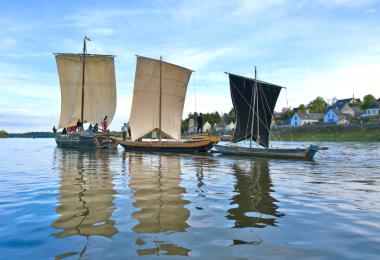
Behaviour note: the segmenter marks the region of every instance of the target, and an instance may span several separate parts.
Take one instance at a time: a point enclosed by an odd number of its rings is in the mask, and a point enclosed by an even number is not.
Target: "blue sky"
[[[369,92],[380,98],[380,1],[368,0],[259,0],[221,1],[69,1],[3,1],[0,5],[0,128],[10,132],[21,132],[34,130],[45,131],[58,124],[60,111],[60,92],[58,75],[53,52],[81,52],[84,34],[93,40],[88,45],[89,53],[116,54],[116,71],[118,100],[116,114],[110,129],[119,129],[124,121],[128,120],[132,99],[136,54],[156,58],[163,56],[164,60],[195,70],[188,88],[184,116],[196,109],[202,112],[227,112],[231,107],[228,81],[224,71],[249,76],[253,76],[254,66],[258,67],[259,79],[287,87],[287,91],[280,96],[276,111],[287,105],[293,107],[308,102],[319,95],[327,99],[356,96],[361,98]]]

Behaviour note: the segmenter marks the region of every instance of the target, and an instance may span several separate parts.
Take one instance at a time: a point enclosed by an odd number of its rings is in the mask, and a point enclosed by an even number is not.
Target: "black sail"
[[[252,109],[254,109],[252,139],[257,143],[257,136],[259,136],[259,144],[265,147],[269,147],[269,133],[273,112],[279,95],[281,90],[280,86],[275,85],[257,80],[257,89],[258,105],[254,102],[256,94],[254,90],[255,80],[237,75],[229,74],[230,88],[231,96],[236,116],[236,126],[232,142],[237,142],[251,137]],[[257,121],[257,114],[259,119]]]

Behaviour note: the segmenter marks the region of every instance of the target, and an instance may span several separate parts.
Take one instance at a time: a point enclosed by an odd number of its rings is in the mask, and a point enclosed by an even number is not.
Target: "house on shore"
[[[362,119],[366,118],[379,116],[380,112],[380,99],[376,101],[375,101],[370,107],[365,110],[365,112],[358,118]]]
[[[297,112],[291,117],[290,124],[293,126],[301,126],[311,124],[316,124],[322,121],[323,115],[323,113],[309,113],[309,111],[307,111],[305,112],[307,113]]]
[[[235,125],[233,121],[232,121],[228,124],[226,124],[225,129],[226,133],[230,133],[234,131],[235,129]]]
[[[203,126],[203,132],[210,132],[211,128],[212,128],[211,124],[207,121]]]
[[[323,118],[323,122],[327,124],[344,124],[349,123],[351,119],[355,117],[355,111],[351,108],[350,103],[352,103],[354,99],[352,98],[348,98],[350,99],[345,99],[337,100],[335,104],[327,108],[327,109],[324,114]]]

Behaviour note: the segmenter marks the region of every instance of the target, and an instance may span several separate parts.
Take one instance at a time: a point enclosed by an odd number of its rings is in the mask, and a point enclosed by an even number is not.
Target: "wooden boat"
[[[281,149],[283,148],[269,148],[269,141],[270,127],[275,106],[282,87],[269,83],[257,80],[256,67],[255,70],[255,78],[253,79],[233,74],[229,74],[230,90],[236,117],[236,128],[232,139],[232,143],[236,143],[245,140],[249,140],[249,147],[234,145],[216,145],[215,148],[218,152],[226,154],[241,155],[256,157],[296,159],[312,160],[319,147],[315,145],[311,145],[307,148]]]
[[[291,159],[312,160],[314,156],[318,149],[315,145],[312,145],[308,148],[283,149],[277,148],[265,148],[267,149],[259,148],[251,148],[247,147],[237,146],[216,145],[215,147],[217,151],[224,154],[237,155],[242,155],[256,157],[265,157],[274,158]]]
[[[130,120],[131,136],[131,140],[123,141],[118,139],[117,142],[128,151],[163,152],[185,153],[205,152],[211,149],[219,140],[218,138],[208,137],[194,138],[185,140],[181,140],[181,132],[182,116],[186,92],[188,84],[192,71],[186,68],[160,60],[137,56],[137,60],[134,89]],[[151,135],[159,136],[155,140],[143,138]]]
[[[89,123],[94,124],[99,123],[106,115],[108,118],[108,122],[111,123],[116,109],[116,90],[114,60],[114,56],[110,55],[87,54],[86,43],[89,39],[85,37],[83,43],[83,53],[79,54],[63,53],[59,53],[55,54],[60,82],[61,94],[61,112],[59,126],[58,128],[68,128],[76,125],[79,118],[82,123]],[[85,131],[68,132],[67,134],[57,133],[55,139],[58,147],[69,148],[96,148],[106,148],[110,146],[110,140],[107,133]]]

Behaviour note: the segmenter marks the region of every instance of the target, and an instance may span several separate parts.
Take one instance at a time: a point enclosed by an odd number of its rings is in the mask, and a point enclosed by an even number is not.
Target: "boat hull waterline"
[[[160,141],[153,142],[143,141],[125,141],[119,140],[118,143],[127,151],[134,151],[155,152],[159,152],[182,153],[190,153],[207,152],[220,140],[215,138],[208,138],[210,139],[195,141]]]
[[[251,148],[235,146],[215,145],[215,149],[219,152],[223,154],[248,156],[255,157],[277,158],[284,159],[290,159],[309,160],[313,160],[313,158],[318,149],[316,145],[312,145],[308,148],[282,149],[278,148],[274,149],[270,148]]]
[[[75,132],[76,133],[60,134],[56,134],[55,139],[58,147],[63,148],[86,149],[90,148],[91,149],[108,148],[110,144],[109,139],[107,135],[101,133],[97,134],[91,134],[87,133]]]

